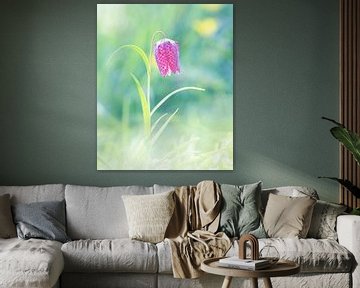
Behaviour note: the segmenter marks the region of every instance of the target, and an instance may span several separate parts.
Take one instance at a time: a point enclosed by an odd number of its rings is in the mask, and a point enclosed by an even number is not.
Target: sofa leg
[[[229,288],[232,280],[232,277],[230,276],[225,276],[222,286],[222,288]]]
[[[270,278],[266,277],[267,278],[263,278],[264,284],[265,284],[265,288],[273,288]]]

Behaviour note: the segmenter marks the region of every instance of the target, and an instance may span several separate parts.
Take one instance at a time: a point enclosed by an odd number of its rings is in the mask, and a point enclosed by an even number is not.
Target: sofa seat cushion
[[[145,273],[156,273],[158,267],[156,246],[150,243],[133,240],[126,238],[120,239],[89,240],[80,240],[68,242],[63,245],[61,249],[63,253],[65,262],[65,272],[122,272]]]
[[[285,259],[293,261],[300,265],[302,273],[345,272],[350,272],[354,264],[354,259],[352,254],[343,246],[342,246],[336,241],[328,239],[317,239],[309,238],[305,239],[293,238],[268,238],[266,239],[259,239],[259,247],[260,251],[266,245],[275,247],[278,252],[281,259]],[[236,255],[238,248],[237,241],[228,253],[228,256]]]
[[[16,238],[12,238],[10,239],[0,239],[0,287],[35,287],[39,288],[44,287],[50,287],[54,286],[63,270],[64,262],[61,250],[61,243],[59,242],[47,240],[35,239],[24,240]]]
[[[354,264],[353,255],[344,247],[334,240],[326,239],[318,239],[278,238],[268,238],[266,239],[259,239],[259,248],[260,250],[266,245],[274,246],[280,254],[280,258],[294,261],[300,265],[302,273],[323,273],[332,272],[336,273],[345,272],[350,272]],[[159,264],[159,273],[166,274],[172,273],[171,258],[171,249],[167,241],[165,241],[157,244]],[[236,240],[227,254],[227,256],[233,256],[238,255],[238,243]],[[250,249],[248,254],[250,257]]]
[[[353,255],[343,246],[342,246],[336,241],[328,239],[314,239],[310,238],[306,239],[293,239],[285,238],[283,239],[277,238],[265,239],[263,241],[264,245],[270,245],[275,247],[278,251],[281,258],[297,262],[301,267],[301,272],[350,272],[353,266],[354,260]]]

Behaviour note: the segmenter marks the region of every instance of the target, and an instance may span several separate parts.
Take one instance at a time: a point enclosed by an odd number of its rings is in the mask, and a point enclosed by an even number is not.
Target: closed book
[[[236,256],[235,256],[227,258],[223,258],[219,260],[219,265],[223,267],[236,268],[240,269],[255,270],[263,269],[268,267],[272,265],[271,264],[269,260],[263,259],[256,260],[246,259],[241,259]]]

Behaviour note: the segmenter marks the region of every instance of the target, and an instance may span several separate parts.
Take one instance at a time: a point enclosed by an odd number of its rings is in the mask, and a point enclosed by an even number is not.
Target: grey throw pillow
[[[18,237],[24,239],[37,238],[51,240],[55,240],[63,243],[71,240],[67,235],[65,229],[65,201],[48,201],[46,202],[36,202],[28,204],[17,204],[13,206],[13,213],[18,235]]]
[[[318,200],[315,205],[313,212],[312,217],[310,228],[308,234],[308,238],[323,239],[328,239],[337,240],[336,224],[336,220],[339,215],[344,213],[347,208],[346,206],[327,202]]]
[[[16,237],[16,231],[12,216],[11,211],[10,197],[8,193],[4,195],[0,196],[0,238],[11,238]]]
[[[258,238],[265,238],[266,234],[262,224],[260,213],[261,182],[240,186],[224,184],[221,185],[222,198],[222,207],[220,217],[219,231],[225,232],[230,237],[239,237],[244,234],[252,234]]]

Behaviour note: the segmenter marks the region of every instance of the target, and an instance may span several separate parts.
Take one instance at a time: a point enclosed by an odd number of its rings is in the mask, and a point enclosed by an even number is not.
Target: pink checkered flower
[[[180,73],[179,52],[179,47],[178,43],[168,38],[165,38],[160,40],[155,43],[154,52],[155,57],[160,74],[164,77],[172,74],[176,74]]]

